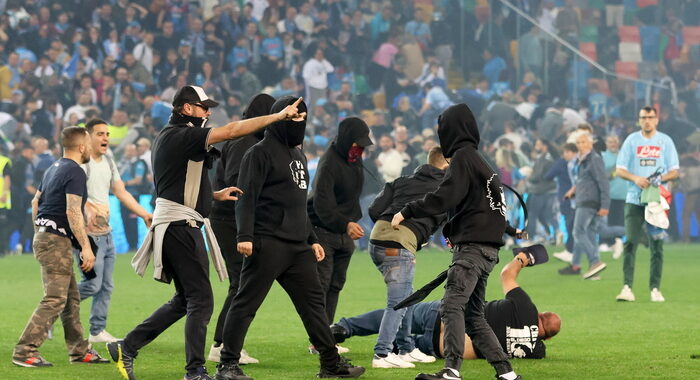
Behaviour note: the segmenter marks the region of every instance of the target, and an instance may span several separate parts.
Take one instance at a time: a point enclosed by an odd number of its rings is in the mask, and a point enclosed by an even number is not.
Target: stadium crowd
[[[604,153],[612,185],[616,148],[635,127],[636,113],[642,103],[652,104],[659,110],[660,130],[672,136],[681,158],[684,180],[671,190],[684,195],[683,209],[671,209],[671,239],[688,241],[697,234],[691,228],[691,215],[698,210],[700,139],[695,122],[700,116],[700,46],[692,37],[700,22],[697,1],[518,1],[517,6],[540,23],[533,28],[499,1],[414,1],[205,1],[163,0],[3,1],[0,19],[0,165],[4,180],[0,190],[2,252],[29,249],[32,231],[28,205],[45,171],[58,156],[60,129],[99,118],[109,120],[110,146],[128,191],[136,196],[151,193],[150,143],[170,117],[175,90],[186,84],[196,84],[224,105],[210,116],[215,126],[241,117],[242,105],[261,90],[275,96],[304,95],[309,106],[309,126],[304,146],[311,174],[345,116],[360,115],[370,127],[375,146],[363,160],[368,173],[362,195],[364,212],[383,185],[427,162],[427,152],[436,144],[436,116],[449,105],[465,101],[482,120],[482,148],[500,171],[504,182],[540,199],[530,212],[544,229],[531,222],[531,238],[560,243],[567,230],[559,227],[560,202],[567,189],[548,174],[551,164],[565,155],[564,143],[576,141],[572,134],[578,128],[589,128],[596,137],[595,149]],[[642,60],[637,64],[639,77],[666,86],[641,88],[632,82],[598,74],[541,30],[547,30],[580,47],[593,40],[599,63],[607,67],[618,66],[629,46],[618,42],[627,26],[640,30],[659,29],[655,54],[650,54],[647,39],[642,37]],[[125,233],[131,249],[137,248],[136,215],[124,211]],[[624,199],[624,191],[613,184],[610,195],[613,201]],[[620,213],[609,217],[611,225],[622,225]],[[16,247],[8,244],[12,232],[20,235]],[[454,25],[461,26],[462,33],[453,33]],[[552,62],[544,60],[548,49]]]

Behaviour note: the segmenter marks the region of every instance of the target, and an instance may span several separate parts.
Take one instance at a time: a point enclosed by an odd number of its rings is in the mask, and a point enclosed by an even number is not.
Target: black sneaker
[[[322,366],[320,371],[317,375],[317,377],[322,378],[356,378],[360,376],[365,372],[365,368],[360,366],[355,366],[350,363],[346,358],[340,357],[338,362],[335,367],[331,368],[323,368]]]
[[[450,368],[443,368],[442,370],[434,374],[429,374],[421,373],[416,376],[414,380],[460,380],[463,378],[459,374],[459,372],[454,370]]]
[[[94,349],[90,348],[82,358],[71,359],[70,364],[102,364],[111,363],[108,359],[101,357]]]
[[[558,273],[561,275],[580,275],[580,267],[579,269],[575,269],[570,265],[558,270]]]
[[[336,343],[343,343],[349,336],[349,331],[344,327],[338,324],[334,324],[330,326],[330,329],[336,341]]]
[[[243,371],[237,363],[220,363],[217,367],[217,372],[214,380],[254,380],[253,378],[246,376]]]
[[[125,380],[135,380],[136,378],[134,374],[133,363],[135,356],[124,351],[124,344],[122,340],[119,341],[107,343],[106,346],[109,353],[113,361],[116,365],[119,372]]]
[[[195,373],[191,374],[186,374],[183,379],[184,380],[215,380],[210,376],[209,376],[207,371],[205,367],[200,367]]]
[[[37,354],[37,355],[25,358],[22,358],[13,356],[12,363],[18,366],[30,368],[51,367],[54,365],[47,361]]]
[[[496,379],[499,380],[505,380],[505,378],[501,376],[499,376],[497,374]],[[515,379],[516,380],[522,380],[522,378],[519,374]]]

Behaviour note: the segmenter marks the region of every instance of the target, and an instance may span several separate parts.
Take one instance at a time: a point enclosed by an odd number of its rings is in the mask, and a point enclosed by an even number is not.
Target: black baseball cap
[[[197,86],[188,85],[183,87],[178,90],[174,97],[172,104],[175,107],[181,106],[188,103],[193,104],[200,104],[205,107],[210,108],[217,107],[219,103],[209,98],[201,87]]]

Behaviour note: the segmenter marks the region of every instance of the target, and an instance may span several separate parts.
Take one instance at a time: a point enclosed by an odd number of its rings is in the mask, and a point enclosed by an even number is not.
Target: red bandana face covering
[[[347,161],[351,163],[357,162],[361,157],[363,153],[364,149],[364,147],[357,146],[353,146],[349,149],[348,154],[348,156]]]

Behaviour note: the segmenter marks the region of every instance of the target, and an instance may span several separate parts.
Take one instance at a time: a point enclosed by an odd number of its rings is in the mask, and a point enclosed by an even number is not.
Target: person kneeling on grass
[[[484,309],[486,320],[498,339],[501,346],[510,358],[541,359],[545,358],[546,348],[543,340],[547,340],[559,333],[561,326],[561,318],[554,312],[538,312],[537,308],[528,295],[516,282],[518,276],[522,268],[529,264],[528,257],[522,252],[503,268],[500,276],[505,298],[487,302]],[[425,355],[443,357],[444,327],[439,317],[439,312],[442,301],[438,301],[422,302],[410,308],[412,316],[411,331],[415,345]],[[378,333],[384,310],[379,309],[354,317],[342,318],[335,324],[331,326],[336,341],[340,343],[353,336],[366,336]],[[463,359],[485,358],[483,354],[475,347],[470,337],[465,332],[465,344]]]

